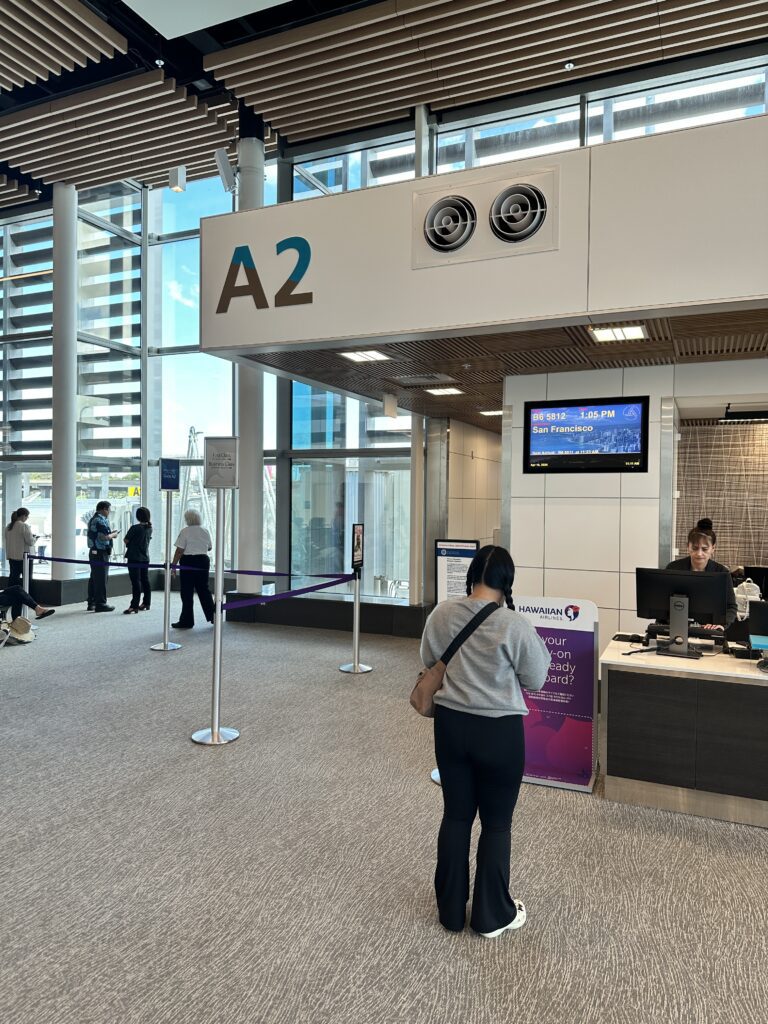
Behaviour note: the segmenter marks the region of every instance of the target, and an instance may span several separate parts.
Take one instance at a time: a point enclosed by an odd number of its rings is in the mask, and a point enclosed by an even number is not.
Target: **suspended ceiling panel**
[[[64,72],[125,52],[128,46],[126,38],[78,0],[3,0],[0,16],[0,90],[9,90],[39,81],[45,81]]]
[[[204,66],[292,143],[405,118],[413,106],[424,102],[438,111],[649,63],[758,40],[768,35],[768,2],[746,2],[687,0],[523,0],[391,0],[208,55]]]
[[[0,209],[4,209],[8,207],[29,201],[35,197],[30,195],[30,191],[26,185],[20,184],[4,175],[0,173]]]
[[[644,325],[649,338],[635,342],[598,343],[587,326],[574,326],[376,345],[375,349],[388,357],[385,361],[353,363],[339,350],[288,350],[260,355],[257,362],[295,377],[307,379],[379,400],[386,393],[395,394],[399,407],[430,416],[450,417],[500,432],[502,419],[483,416],[480,412],[501,409],[504,376],[606,368],[637,367],[768,357],[768,309],[633,321]],[[430,396],[423,388],[430,386],[439,387],[454,386],[464,392],[457,396]],[[369,340],[358,347],[372,348]],[[623,324],[605,324],[614,328]]]
[[[257,13],[270,8],[278,6],[286,0],[216,0],[215,4],[206,0],[127,0],[123,0],[128,6],[167,39],[171,39],[240,17]]]
[[[80,188],[104,184],[131,177],[143,182],[167,177],[169,168],[183,164],[190,168],[190,177],[215,175],[214,150],[231,144],[234,109],[230,103],[212,110],[159,70],[137,75],[0,117],[0,152],[10,167],[45,183],[68,182]]]

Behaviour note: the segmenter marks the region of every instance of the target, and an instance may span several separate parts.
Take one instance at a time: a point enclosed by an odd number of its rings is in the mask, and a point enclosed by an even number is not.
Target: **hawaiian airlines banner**
[[[593,789],[596,759],[597,685],[597,607],[592,601],[525,597],[515,596],[516,610],[532,622],[550,652],[552,661],[545,687],[539,692],[522,691],[530,712],[525,719],[526,756],[524,780],[528,782],[589,791]]]

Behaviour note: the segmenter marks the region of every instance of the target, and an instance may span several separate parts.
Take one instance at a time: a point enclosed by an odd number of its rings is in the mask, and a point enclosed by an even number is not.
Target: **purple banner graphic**
[[[591,601],[516,598],[517,608],[530,619],[549,650],[552,660],[545,687],[537,692],[523,691],[529,712],[525,719],[526,756],[525,776],[528,780],[574,788],[590,790],[594,782],[596,713],[595,704],[596,659],[595,654],[596,608]]]

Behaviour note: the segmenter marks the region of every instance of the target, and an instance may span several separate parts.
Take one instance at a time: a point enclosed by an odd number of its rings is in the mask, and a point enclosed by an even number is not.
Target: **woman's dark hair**
[[[708,539],[714,547],[716,544],[716,535],[713,528],[713,523],[711,519],[707,518],[702,518],[697,522],[695,527],[688,533],[687,543],[692,545],[701,539]]]
[[[515,566],[510,554],[505,548],[490,545],[486,545],[480,549],[474,557],[467,572],[466,588],[467,596],[471,595],[473,586],[483,584],[490,588],[502,591],[507,606],[514,611],[512,589],[515,573]]]
[[[7,528],[11,529],[14,524],[18,519],[26,516],[27,518],[30,514],[30,510],[24,507],[20,507],[11,513],[11,517]]]
[[[151,526],[151,514],[149,509],[144,506],[137,508],[135,515],[137,522],[140,523]]]

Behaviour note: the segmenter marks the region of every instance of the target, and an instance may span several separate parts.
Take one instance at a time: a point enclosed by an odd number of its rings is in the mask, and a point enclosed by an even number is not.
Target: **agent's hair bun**
[[[696,524],[696,529],[704,531],[711,531],[713,528],[713,521],[709,518],[701,518]]]

